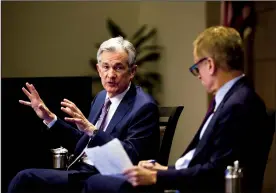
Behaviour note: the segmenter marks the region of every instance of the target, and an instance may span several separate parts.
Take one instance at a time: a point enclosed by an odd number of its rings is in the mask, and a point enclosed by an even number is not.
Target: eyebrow
[[[119,62],[117,64],[116,62],[113,66],[123,65],[124,67],[124,64]],[[105,62],[101,63],[104,65],[111,65],[109,63]]]

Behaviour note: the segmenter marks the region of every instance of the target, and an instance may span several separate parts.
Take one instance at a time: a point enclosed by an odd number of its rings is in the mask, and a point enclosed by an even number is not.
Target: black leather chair
[[[160,108],[159,106],[160,126],[160,132],[161,138],[160,143],[161,141],[159,154],[157,159],[158,163],[162,164],[163,165],[167,165],[168,163],[169,156],[173,139],[173,138],[178,121],[181,114],[184,108],[184,106],[179,106],[169,107],[161,106]]]

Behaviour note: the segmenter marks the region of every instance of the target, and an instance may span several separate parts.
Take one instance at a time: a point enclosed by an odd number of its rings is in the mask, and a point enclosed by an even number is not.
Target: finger
[[[71,104],[67,102],[61,102],[61,106],[62,105],[71,109],[75,109],[75,107]]]
[[[127,174],[128,178],[137,178],[138,176],[138,172],[134,171],[132,171],[132,172]]]
[[[79,108],[72,102],[67,99],[64,99],[62,103],[61,101],[61,104],[67,107],[69,107],[75,112],[76,112],[83,117],[85,117]]]
[[[127,178],[127,180],[133,187],[134,185],[133,186],[134,180],[130,178]]]
[[[71,116],[71,117],[75,117],[74,114],[74,113],[70,108],[66,107],[67,108],[61,107],[61,110],[65,113]]]
[[[26,86],[30,92],[31,93],[32,93],[32,89],[31,84],[30,85],[27,81]]]
[[[139,167],[144,167],[144,166],[146,162],[144,161],[143,161],[139,163],[138,166]]]
[[[128,170],[123,171],[123,175],[124,175],[128,176],[131,172],[132,171],[128,169]]]
[[[136,181],[136,177],[133,177],[127,176],[127,178],[126,178],[129,183],[134,184]]]
[[[82,119],[80,118],[73,118],[75,123],[77,124],[81,124],[85,126],[86,126],[88,125],[84,123],[86,122]]]
[[[27,106],[31,106],[31,102],[20,100],[19,99],[19,103],[20,103]]]
[[[86,119],[83,115],[78,113],[79,112],[74,112],[74,110],[73,110],[68,107],[64,108],[65,107],[61,107],[61,110],[69,115],[74,118],[78,118],[82,120],[85,120]]]
[[[135,166],[130,168],[129,168],[124,171],[123,173],[124,175],[128,175],[129,174],[135,170]]]
[[[67,99],[64,99],[62,100],[70,104],[75,105],[73,102]]]
[[[141,161],[138,163],[138,167],[142,167],[142,165],[146,162],[148,161]]]
[[[154,164],[146,162],[147,163],[143,163],[142,167],[144,168],[151,169],[154,167]]]
[[[63,107],[68,107],[69,108],[74,112],[78,113],[80,117],[84,117],[83,113],[81,112],[75,104],[73,104],[66,102],[61,102],[61,105],[65,106]]]
[[[31,94],[23,87],[22,86],[22,90],[26,96],[30,99],[31,99]]]
[[[136,176],[132,176],[126,175],[126,178],[129,183],[133,186],[137,186],[138,185],[137,180],[138,178]]]
[[[33,84],[26,83],[26,85],[31,93],[37,96],[39,96],[38,92],[37,91],[33,85]]]
[[[135,187],[139,185],[137,179],[138,178],[134,178],[131,180],[131,184]]]
[[[77,118],[73,118],[65,117],[64,119],[69,122],[75,123],[79,123],[79,124],[83,123],[82,120],[82,119]]]

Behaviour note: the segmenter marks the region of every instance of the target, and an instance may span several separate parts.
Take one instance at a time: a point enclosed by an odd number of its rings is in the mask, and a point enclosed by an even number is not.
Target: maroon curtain
[[[225,2],[221,2],[221,23],[222,25],[232,27],[236,29],[240,34],[242,38],[246,38],[246,35],[249,35],[249,31],[246,34],[246,30],[253,30],[252,28],[255,28],[256,21],[255,4],[253,1],[240,1],[242,2],[236,1],[223,1]]]
[[[256,21],[255,2],[251,1],[223,1],[225,2],[221,2],[221,25],[232,27],[236,29],[240,34],[244,41],[245,55],[245,63],[244,70],[247,75],[251,80],[253,85],[254,81],[254,53],[253,55],[254,47],[254,40]]]

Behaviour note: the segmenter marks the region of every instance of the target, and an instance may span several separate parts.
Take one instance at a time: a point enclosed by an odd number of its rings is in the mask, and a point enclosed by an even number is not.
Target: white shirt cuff
[[[57,120],[57,116],[55,114],[54,120],[53,120],[49,123],[47,124],[45,121],[44,119],[43,122],[48,128],[50,128],[54,125]]]

